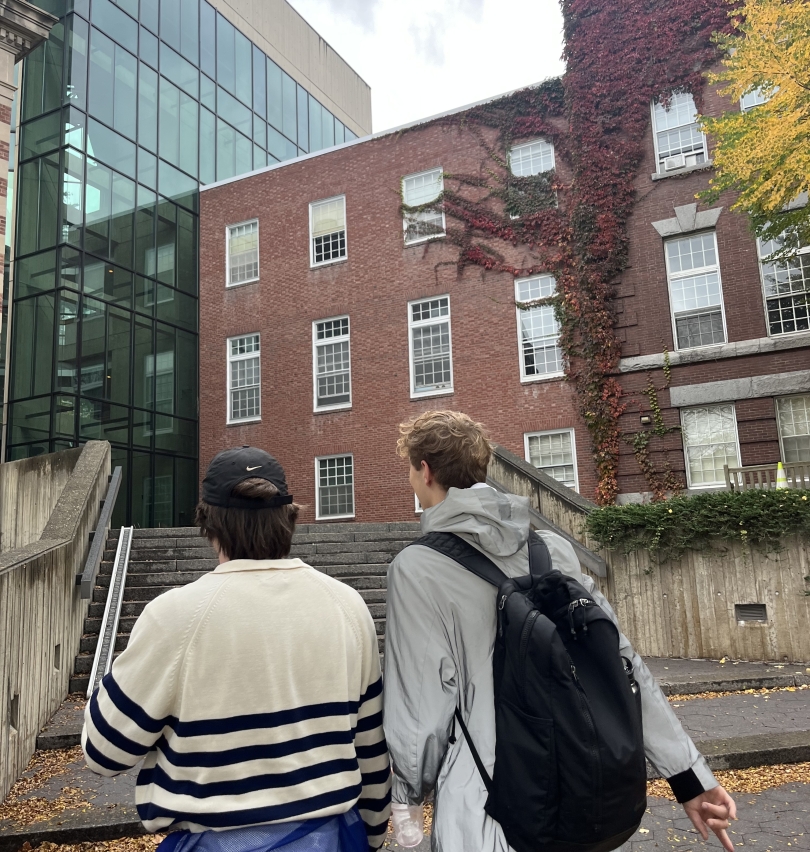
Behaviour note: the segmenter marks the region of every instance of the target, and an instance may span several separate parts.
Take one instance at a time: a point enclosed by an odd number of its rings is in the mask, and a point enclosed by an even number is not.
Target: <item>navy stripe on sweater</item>
[[[115,772],[123,772],[130,768],[130,766],[118,763],[107,757],[95,747],[88,735],[85,739],[84,749],[88,757],[97,764],[108,771]]]
[[[167,726],[173,727],[178,721],[176,717],[167,716],[159,720],[152,717],[141,708],[139,704],[132,700],[123,692],[114,679],[112,671],[102,679],[102,684],[112,702],[119,711],[130,719],[142,729],[153,734],[159,733]]]
[[[278,773],[269,773],[206,783],[172,778],[159,764],[150,769],[144,768],[138,776],[138,787],[152,783],[171,794],[189,796],[200,799],[218,796],[235,796],[259,791],[288,787],[345,772],[358,772],[357,760],[353,758],[340,758],[309,765],[286,772]]]
[[[145,822],[169,817],[173,822],[188,821],[213,828],[224,828],[294,819],[315,811],[355,801],[361,793],[361,785],[357,784],[337,790],[282,804],[238,810],[233,809],[223,812],[202,812],[198,814],[167,809],[150,802],[137,806],[139,817]]]
[[[100,736],[101,736],[118,749],[136,757],[142,757],[149,750],[149,746],[145,746],[130,739],[109,724],[102,714],[97,698],[98,692],[95,692],[90,701],[90,714],[93,722]]]

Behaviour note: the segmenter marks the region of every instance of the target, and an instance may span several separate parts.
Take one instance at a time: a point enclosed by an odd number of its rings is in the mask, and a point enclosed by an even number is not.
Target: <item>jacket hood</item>
[[[486,553],[503,558],[514,555],[525,546],[529,535],[529,498],[502,493],[490,487],[464,489],[450,488],[442,502],[424,511],[421,520],[422,533],[434,531],[450,532],[463,536]]]

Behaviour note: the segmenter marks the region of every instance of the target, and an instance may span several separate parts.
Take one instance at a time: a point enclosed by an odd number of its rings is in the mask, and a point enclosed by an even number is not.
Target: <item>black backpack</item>
[[[552,568],[549,551],[542,538],[532,531],[529,541],[529,575],[508,579],[487,556],[453,533],[432,532],[412,542],[439,551],[497,588],[498,625],[493,658],[496,714],[496,748],[493,778],[488,777],[457,706],[455,714],[487,789],[486,812],[502,826],[508,844],[517,852],[610,852],[635,834],[646,808],[646,770],[641,721],[641,696],[629,661],[619,656],[617,627],[580,583]]]

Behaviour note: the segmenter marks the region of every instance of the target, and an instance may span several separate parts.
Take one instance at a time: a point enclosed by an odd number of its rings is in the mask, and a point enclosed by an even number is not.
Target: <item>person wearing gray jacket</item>
[[[389,566],[384,681],[384,729],[393,765],[393,803],[421,804],[432,790],[435,796],[431,843],[432,852],[510,852],[500,825],[485,813],[486,789],[463,735],[454,736],[454,709],[458,706],[485,767],[491,776],[495,758],[495,713],[492,658],[496,629],[496,589],[451,559],[426,546],[407,546]],[[410,463],[409,480],[422,506],[421,532],[453,532],[485,553],[508,577],[528,574],[529,499],[499,492],[484,483],[491,450],[484,428],[460,412],[429,411],[401,426],[397,452]],[[726,830],[736,815],[735,803],[717,781],[675,715],[657,683],[626,637],[620,633],[620,655],[631,659],[641,691],[645,753],[650,762],[668,782],[704,840],[712,829],[728,852],[734,851]],[[619,627],[615,614],[590,577],[583,574],[572,545],[559,535],[539,530],[550,552],[553,567],[577,579]]]

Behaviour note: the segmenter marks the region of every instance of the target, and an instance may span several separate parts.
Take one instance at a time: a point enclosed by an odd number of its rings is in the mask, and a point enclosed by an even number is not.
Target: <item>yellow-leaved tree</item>
[[[716,144],[713,155],[715,170],[709,190],[699,196],[705,201],[714,201],[724,190],[735,190],[740,196],[731,208],[749,213],[756,233],[766,241],[786,232],[792,237],[784,245],[810,245],[810,205],[807,201],[807,191],[810,186],[810,3],[805,0],[745,0],[731,11],[733,27],[730,33],[717,35],[716,40],[724,54],[722,71],[709,75],[710,82],[727,84],[720,92],[741,103],[741,111],[732,111],[715,118],[701,117],[700,122],[704,131],[712,135]]]

